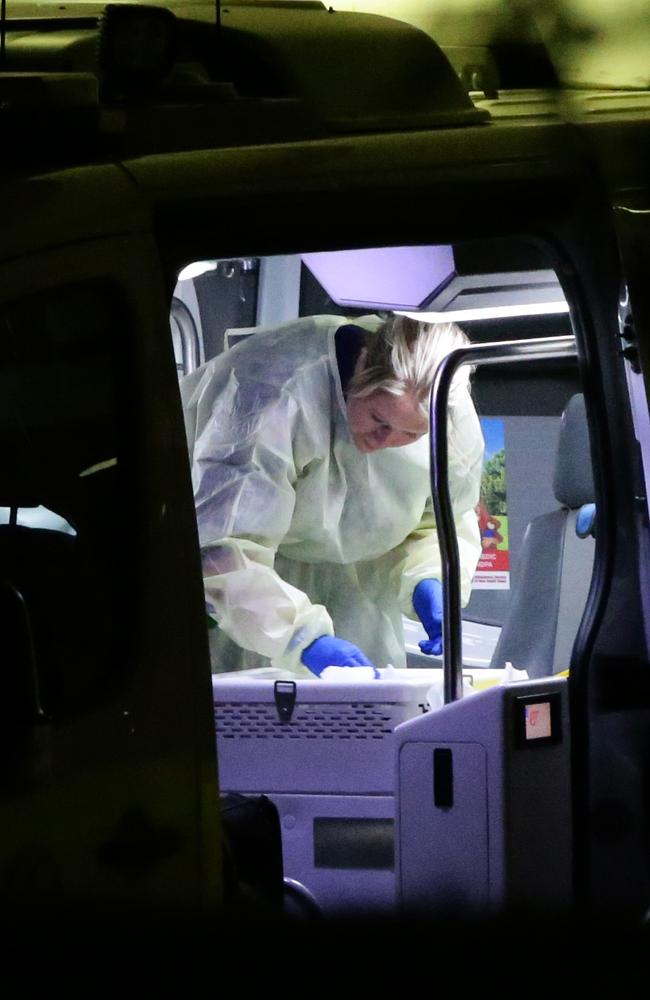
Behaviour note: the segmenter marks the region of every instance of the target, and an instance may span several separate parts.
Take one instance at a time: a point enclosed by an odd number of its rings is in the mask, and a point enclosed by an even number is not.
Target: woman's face
[[[422,412],[418,399],[410,394],[398,396],[382,391],[376,391],[370,395],[362,397],[350,397],[347,401],[347,413],[350,432],[355,445],[363,454],[389,447],[400,447],[411,443],[425,434],[428,430],[428,419]]]

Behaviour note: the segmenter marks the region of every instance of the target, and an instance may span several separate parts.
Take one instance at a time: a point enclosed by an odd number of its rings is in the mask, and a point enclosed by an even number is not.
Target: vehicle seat
[[[591,580],[595,542],[593,536],[579,537],[575,527],[582,505],[594,503],[594,491],[586,411],[583,394],[575,394],[569,401],[563,413],[556,459],[553,488],[559,509],[533,519],[526,528],[519,560],[517,581],[510,609],[490,664],[492,668],[503,667],[509,661],[516,668],[526,670],[531,678],[546,676],[568,669],[575,637],[583,612]]]

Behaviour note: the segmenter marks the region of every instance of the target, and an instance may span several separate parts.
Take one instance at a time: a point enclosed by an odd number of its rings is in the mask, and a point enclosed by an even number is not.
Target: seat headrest
[[[553,485],[555,496],[559,503],[572,509],[576,509],[587,503],[591,503],[595,501],[588,427],[583,394],[575,394],[568,402],[562,417]]]

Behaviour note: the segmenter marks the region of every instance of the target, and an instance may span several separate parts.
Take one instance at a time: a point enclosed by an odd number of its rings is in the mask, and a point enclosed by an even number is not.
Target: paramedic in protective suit
[[[437,365],[451,350],[468,342],[455,324],[424,324],[405,317],[364,317],[349,323],[339,316],[314,316],[258,331],[181,381],[189,445],[208,615],[220,626],[210,632],[213,670],[217,672],[272,665],[298,676],[312,677],[328,666],[406,666],[401,614],[423,623],[429,638],[420,644],[425,653],[440,653],[442,633],[441,564],[430,495],[427,401]],[[467,602],[481,548],[477,514],[484,442],[469,390],[467,367],[461,367],[452,385],[448,412],[449,484],[459,546],[463,604]]]

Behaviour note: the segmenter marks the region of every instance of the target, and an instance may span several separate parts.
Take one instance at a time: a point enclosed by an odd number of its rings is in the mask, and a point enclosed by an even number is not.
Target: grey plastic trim
[[[179,374],[186,375],[195,370],[200,364],[200,345],[198,331],[192,314],[185,302],[174,295],[171,302],[170,319],[174,321],[180,337],[182,354],[181,364],[183,369]]]

